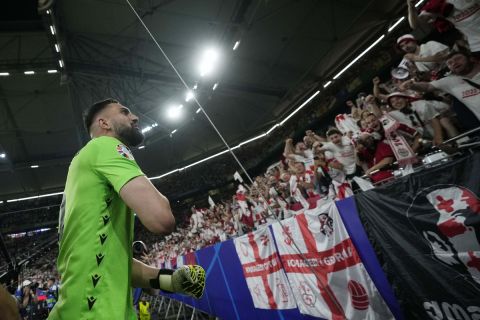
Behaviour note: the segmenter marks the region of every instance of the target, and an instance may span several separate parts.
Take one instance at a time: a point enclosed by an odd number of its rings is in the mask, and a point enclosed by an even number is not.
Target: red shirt
[[[367,161],[369,169],[370,168],[377,164],[384,159],[388,157],[395,157],[393,152],[390,146],[382,141],[378,142],[374,154],[369,150],[365,149],[361,154],[363,158]],[[375,183],[389,178],[393,176],[392,171],[390,170],[382,170],[375,173],[370,176],[373,183]]]

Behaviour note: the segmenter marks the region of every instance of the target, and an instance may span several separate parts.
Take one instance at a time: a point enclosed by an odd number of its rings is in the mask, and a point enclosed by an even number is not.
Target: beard
[[[131,147],[135,147],[142,143],[144,139],[144,136],[142,132],[138,129],[133,127],[127,126],[114,126],[114,130],[119,140],[123,142],[126,146]]]

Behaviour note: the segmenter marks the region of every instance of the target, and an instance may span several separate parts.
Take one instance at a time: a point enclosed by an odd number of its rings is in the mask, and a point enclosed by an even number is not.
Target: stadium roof
[[[185,102],[186,89],[130,8],[126,0],[70,0],[58,1],[38,14],[36,0],[6,2],[0,13],[0,76],[0,114],[0,154],[5,153],[5,158],[0,158],[0,200],[59,191],[63,188],[69,163],[74,155],[88,140],[81,121],[82,112],[93,102],[106,97],[117,98],[139,116],[142,127],[153,126],[146,134],[145,148],[134,152],[137,160],[148,176],[158,175],[222,150],[222,142],[193,101]],[[196,86],[195,95],[229,143],[234,145],[267,130],[290,113],[315,91],[319,89],[382,34],[406,11],[404,1],[319,0],[231,0],[154,0],[131,2],[190,88]],[[220,56],[217,72],[208,77],[201,77],[198,71],[198,60],[204,50],[211,47],[217,48]],[[183,118],[173,121],[164,115],[168,107],[183,104]]]

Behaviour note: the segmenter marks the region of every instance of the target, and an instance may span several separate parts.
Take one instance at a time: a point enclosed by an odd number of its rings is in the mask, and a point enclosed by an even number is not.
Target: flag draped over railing
[[[176,263],[199,263],[207,271],[206,292],[200,301],[175,294],[171,296],[208,313],[226,319],[383,319],[415,319],[480,319],[480,151],[438,166],[403,177],[388,185],[372,189],[340,201],[327,203],[317,208],[297,212],[295,216],[235,239],[222,242],[195,252],[187,257],[177,257]],[[374,251],[370,241],[375,243]]]

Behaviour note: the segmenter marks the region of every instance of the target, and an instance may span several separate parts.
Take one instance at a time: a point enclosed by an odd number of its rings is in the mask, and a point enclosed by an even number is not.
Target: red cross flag
[[[255,307],[261,309],[291,309],[297,307],[286,277],[281,265],[269,228],[263,228],[256,231],[235,239],[234,242],[236,250],[243,268],[244,275]]]
[[[332,201],[293,217],[272,225],[273,232],[281,259],[294,295],[301,313],[328,319],[390,319],[394,318],[364,267],[338,213],[335,203]]]

